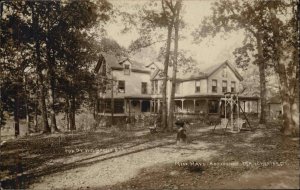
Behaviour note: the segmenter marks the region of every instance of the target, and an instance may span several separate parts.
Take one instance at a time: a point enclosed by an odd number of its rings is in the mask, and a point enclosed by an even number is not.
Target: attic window
[[[125,81],[120,80],[119,82],[118,80],[118,92],[121,93],[125,93]]]
[[[227,67],[225,65],[223,68],[222,77],[227,78]]]
[[[212,92],[217,93],[217,80],[212,80]]]
[[[195,81],[195,92],[198,93],[200,92],[200,81]]]
[[[130,65],[126,64],[124,66],[124,75],[130,75]]]
[[[231,83],[231,92],[236,92],[236,83],[237,82],[233,81]]]
[[[141,93],[143,94],[147,94],[147,82],[142,82],[141,85]]]
[[[227,92],[227,82],[228,81],[224,80],[222,82],[222,92],[225,93]]]

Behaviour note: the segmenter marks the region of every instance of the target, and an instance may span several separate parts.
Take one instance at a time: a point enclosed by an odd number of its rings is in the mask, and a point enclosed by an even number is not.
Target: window
[[[198,93],[200,92],[200,81],[195,81],[195,92]]]
[[[106,111],[110,110],[111,110],[111,100],[106,100],[105,103],[105,109]],[[109,112],[110,112],[111,111],[109,111]]]
[[[223,69],[222,73],[222,77],[227,78],[227,66],[224,66]]]
[[[124,75],[130,75],[130,65],[126,64],[124,66]]]
[[[159,86],[159,90],[158,94],[162,94],[163,90],[162,85]]]
[[[141,85],[141,93],[143,94],[147,94],[147,82],[142,82]]]
[[[209,113],[218,113],[219,102],[216,100],[213,100],[209,101]]]
[[[151,81],[151,94],[154,94],[154,81]]]
[[[233,81],[231,83],[231,92],[236,92],[236,83],[237,82]]]
[[[114,113],[124,113],[124,100],[114,100]]]
[[[125,93],[125,81],[118,81],[118,92],[121,93]]]
[[[158,94],[158,81],[156,80],[152,82],[154,82],[154,94]]]
[[[217,90],[217,80],[212,80],[212,92],[215,92],[216,94]]]
[[[222,92],[225,93],[227,92],[227,81],[223,80],[222,83]]]

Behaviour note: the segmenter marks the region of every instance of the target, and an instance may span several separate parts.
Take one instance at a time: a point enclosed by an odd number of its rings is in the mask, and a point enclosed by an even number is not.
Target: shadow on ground
[[[145,129],[140,129],[133,131],[120,131],[104,129],[105,132],[82,132],[62,134],[42,135],[27,137],[10,141],[5,144],[1,147],[1,162],[0,166],[1,170],[1,186],[4,188],[15,189],[20,188],[24,189],[29,187],[29,185],[35,182],[40,178],[54,173],[87,166],[106,160],[127,155],[165,145],[170,144],[170,142],[157,143],[152,146],[132,151],[127,151],[121,154],[113,155],[116,151],[130,149],[140,146],[148,142],[154,141],[158,139],[163,139],[171,135],[170,133],[164,133],[153,135],[149,134]],[[71,162],[65,163],[66,158],[70,158]],[[61,162],[55,162],[51,164],[55,160],[61,160]],[[146,131],[143,135],[140,134],[141,131]],[[72,162],[73,157],[79,157]],[[139,133],[136,137],[135,133]],[[122,146],[126,143],[125,147]]]

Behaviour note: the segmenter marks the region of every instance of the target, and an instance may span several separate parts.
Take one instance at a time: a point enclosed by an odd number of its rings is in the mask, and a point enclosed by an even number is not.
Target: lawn
[[[3,188],[18,188],[47,189],[55,188],[74,189],[88,188],[103,189],[165,189],[238,188],[299,188],[299,138],[284,137],[280,134],[279,125],[275,122],[269,122],[266,127],[260,128],[253,122],[254,131],[242,131],[238,133],[224,133],[220,127],[212,134],[213,126],[207,126],[200,124],[193,124],[187,129],[188,139],[188,144],[176,144],[176,133],[160,133],[150,134],[148,128],[136,127],[131,130],[125,130],[118,128],[101,128],[96,131],[52,134],[48,135],[35,135],[7,141],[1,148],[1,184]]]

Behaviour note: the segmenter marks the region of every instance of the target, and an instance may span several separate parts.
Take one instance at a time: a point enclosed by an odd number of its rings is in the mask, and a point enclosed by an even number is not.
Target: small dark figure
[[[156,127],[155,126],[151,126],[150,128],[149,126],[150,133],[152,134],[157,133]]]
[[[154,126],[149,127],[150,133],[153,134],[159,132],[156,130],[160,127],[162,119],[161,121],[161,114],[158,114],[156,117],[156,118],[154,122]]]
[[[126,130],[131,130],[131,124],[129,116],[128,118],[127,116],[125,122],[126,120]]]
[[[178,128],[177,137],[176,139],[177,143],[181,142],[185,142],[185,143],[187,142],[187,138],[185,126],[185,122],[177,120],[175,123],[175,124]]]

